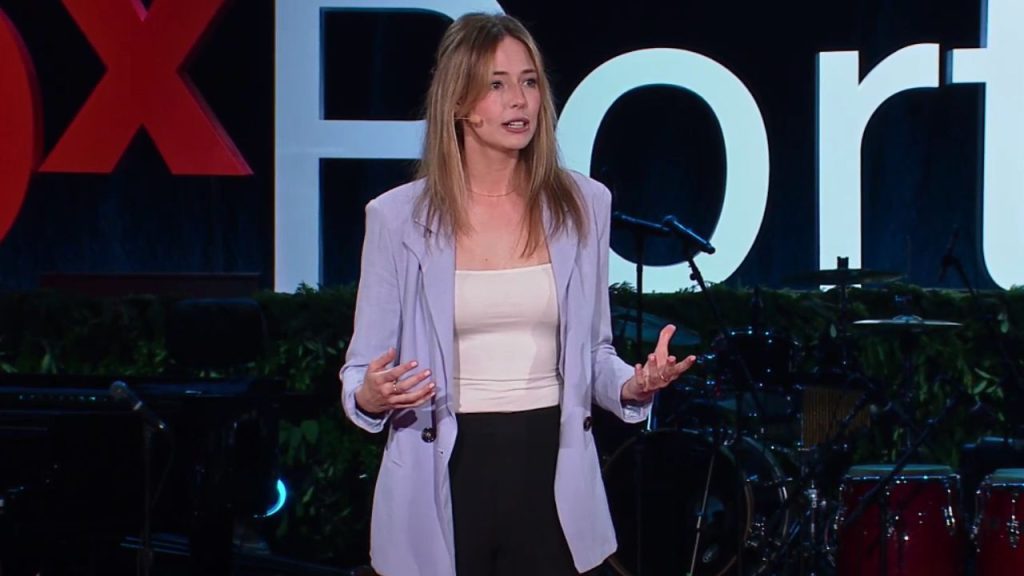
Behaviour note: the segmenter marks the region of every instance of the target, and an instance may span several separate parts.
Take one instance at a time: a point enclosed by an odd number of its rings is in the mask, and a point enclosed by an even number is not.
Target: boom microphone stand
[[[642,303],[643,241],[645,235],[672,236],[680,239],[688,255],[685,259],[691,270],[690,278],[697,283],[710,307],[720,334],[727,344],[726,351],[730,361],[739,368],[741,386],[735,406],[734,441],[741,440],[744,425],[743,402],[743,392],[749,392],[756,415],[762,415],[764,411],[754,389],[753,380],[745,361],[736,348],[727,329],[719,308],[710,293],[702,275],[694,260],[697,252],[712,254],[716,251],[710,243],[685,226],[672,215],[666,216],[659,224],[638,219],[617,212],[612,215],[612,222],[634,230],[639,257],[637,264],[637,351],[642,350]],[[720,447],[719,442],[725,443],[720,434],[716,433],[699,516],[690,573],[694,572],[696,559],[699,548],[703,520],[706,510],[715,457]],[[737,574],[743,575],[743,556],[746,546],[746,525],[737,514],[736,561]],[[638,537],[637,542],[637,572],[642,575],[642,530],[640,498],[638,493],[637,498]],[[745,497],[746,479],[742,472],[742,466],[737,466],[738,472],[736,479],[736,504],[743,502]],[[647,433],[656,428],[655,405],[652,405],[646,426]],[[638,457],[638,464],[635,469],[638,486],[642,486],[642,459]],[[740,464],[740,456],[738,452],[734,456],[736,463]]]
[[[743,386],[750,394],[757,414],[763,414],[763,410],[753,388],[753,381],[745,361],[732,344],[730,336],[721,313],[694,259],[696,254],[691,252],[686,261],[691,270],[690,279],[697,283],[710,309],[721,336],[727,341],[726,349],[739,369]],[[743,557],[746,546],[746,526],[737,515],[736,552],[736,575],[744,576]],[[734,442],[741,441],[744,421],[742,395],[744,391],[739,390],[735,409]],[[737,451],[734,455],[738,470],[736,481],[736,501],[737,505],[745,500],[745,481],[740,464],[740,455]],[[694,545],[694,554],[696,555],[699,545],[701,534],[700,530],[708,498],[708,484],[706,481],[698,524],[697,536]],[[708,473],[708,480],[711,477],[717,446],[713,446],[711,462]],[[691,574],[695,567],[691,566]]]
[[[650,235],[664,235],[668,233],[659,225],[629,216],[616,211],[612,216],[612,223],[632,232],[637,254],[635,266],[636,283],[635,338],[634,352],[635,360],[639,362],[643,355],[644,294],[643,283],[646,237]],[[658,398],[655,394],[634,455],[633,473],[637,488],[644,486],[644,442],[642,438],[658,427],[657,416]],[[634,501],[636,521],[636,565],[638,574],[643,574],[644,545],[645,541],[643,530],[644,525],[643,514],[642,490],[638,489],[634,492]]]

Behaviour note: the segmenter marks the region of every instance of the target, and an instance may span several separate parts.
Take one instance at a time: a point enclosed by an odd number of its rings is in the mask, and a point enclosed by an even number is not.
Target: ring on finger
[[[394,380],[392,383],[392,394],[395,395],[399,394],[398,384],[398,380]]]

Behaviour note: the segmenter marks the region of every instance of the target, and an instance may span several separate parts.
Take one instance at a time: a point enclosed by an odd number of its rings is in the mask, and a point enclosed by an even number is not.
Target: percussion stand
[[[824,542],[818,542],[818,526],[824,526],[825,519],[821,518],[819,524],[817,504],[824,502],[812,484],[823,470],[826,460],[821,454],[843,443],[848,431],[858,414],[881,395],[880,386],[864,378],[867,388],[838,425],[832,435],[816,449],[810,464],[802,469],[800,477],[767,523],[767,534],[777,529],[792,501],[798,495],[807,494],[811,503],[804,516],[809,518],[811,525],[807,531],[795,530],[788,533],[781,542],[772,542],[776,547],[766,561],[761,573],[772,574],[774,567],[785,558],[787,553],[796,542],[799,535],[803,537],[801,554],[806,555],[810,550],[812,567],[820,566],[820,549]]]
[[[920,436],[921,432],[916,425],[916,418],[918,408],[915,396],[914,376],[918,359],[918,340],[920,333],[908,330],[899,335],[899,349],[903,357],[901,384],[902,389],[896,396],[896,401],[890,402],[887,408],[895,413],[900,424],[910,432]],[[904,449],[909,449],[911,442],[911,436],[909,432],[903,444]]]
[[[694,259],[696,255],[692,250],[685,259],[691,270],[690,279],[697,283],[710,309],[719,332],[726,342],[726,349],[731,361],[739,367],[741,387],[738,391],[735,412],[734,435],[733,441],[738,442],[742,438],[743,424],[743,392],[749,392],[755,410],[758,415],[765,413],[755,393],[752,377],[742,355],[738,354],[717,304],[712,296]],[[744,576],[743,557],[746,546],[746,525],[737,517],[736,575]],[[709,492],[709,482],[706,482],[698,522],[694,547],[694,554],[698,551],[702,524]],[[740,464],[740,455],[737,451],[734,455],[740,472],[736,479],[736,502],[743,502],[745,494],[745,481]],[[709,481],[713,471],[714,458],[712,456],[707,476]],[[716,453],[719,446],[712,446],[712,455]],[[715,434],[717,444],[722,434]]]
[[[848,378],[853,365],[853,358],[849,348],[849,326],[850,320],[849,297],[849,285],[845,283],[838,284],[839,309],[838,320],[836,327],[836,336],[839,342],[840,358],[840,368],[844,377]],[[837,269],[848,269],[849,257],[837,257]]]
[[[868,507],[876,501],[881,501],[880,497],[888,486],[903,469],[918,450],[935,431],[940,423],[947,418],[952,411],[967,394],[962,386],[957,386],[938,416],[929,420],[925,427],[909,445],[893,466],[892,470],[887,474],[859,500],[857,506],[850,515],[843,520],[840,530],[848,528],[864,514]],[[887,576],[888,567],[887,560],[887,531],[888,514],[886,509],[887,503],[887,498],[885,503],[881,503],[882,511],[879,516],[883,525],[879,531],[880,569],[880,576]]]

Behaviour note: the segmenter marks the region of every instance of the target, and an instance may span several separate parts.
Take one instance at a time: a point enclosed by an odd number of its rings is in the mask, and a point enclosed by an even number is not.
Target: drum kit
[[[837,269],[805,274],[793,280],[836,287],[840,303],[829,346],[818,345],[809,357],[812,370],[798,371],[803,348],[783,331],[762,325],[756,312],[751,326],[723,331],[691,371],[674,386],[662,391],[644,428],[603,457],[603,474],[620,546],[606,565],[617,576],[833,575],[840,576],[963,576],[973,564],[977,576],[1024,575],[1024,468],[1002,468],[988,476],[977,490],[974,522],[964,521],[960,478],[949,466],[913,462],[919,449],[967,394],[955,391],[940,411],[918,421],[913,391],[918,340],[924,334],[946,334],[961,326],[956,322],[926,319],[908,313],[889,318],[850,321],[847,290],[850,286],[893,281],[899,274],[848,268],[842,261]],[[867,335],[894,339],[900,346],[904,363],[903,381],[886,389],[861,372],[853,342]],[[906,431],[891,463],[872,462],[853,465],[850,446],[855,435],[869,432],[880,423]],[[637,332],[646,348],[657,340],[657,328],[668,322],[646,313],[639,323],[651,329]],[[613,310],[613,324],[620,338],[637,323],[625,308]],[[699,345],[699,336],[690,330],[678,331],[688,346]]]

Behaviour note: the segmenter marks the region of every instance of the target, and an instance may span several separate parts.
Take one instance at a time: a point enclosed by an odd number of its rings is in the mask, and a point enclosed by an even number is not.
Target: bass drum
[[[742,438],[728,446],[716,446],[706,435],[686,430],[659,430],[630,439],[606,461],[603,473],[619,549],[606,563],[620,576],[638,576],[650,574],[691,574],[695,576],[718,576],[731,573],[737,557],[739,530],[743,531],[745,543],[743,562],[745,574],[757,574],[760,558],[754,553],[769,539],[780,537],[789,525],[788,512],[781,509],[786,498],[786,481],[776,460],[768,450],[752,439]],[[701,514],[704,493],[707,488],[708,498]],[[740,481],[742,485],[742,497],[737,494]]]

